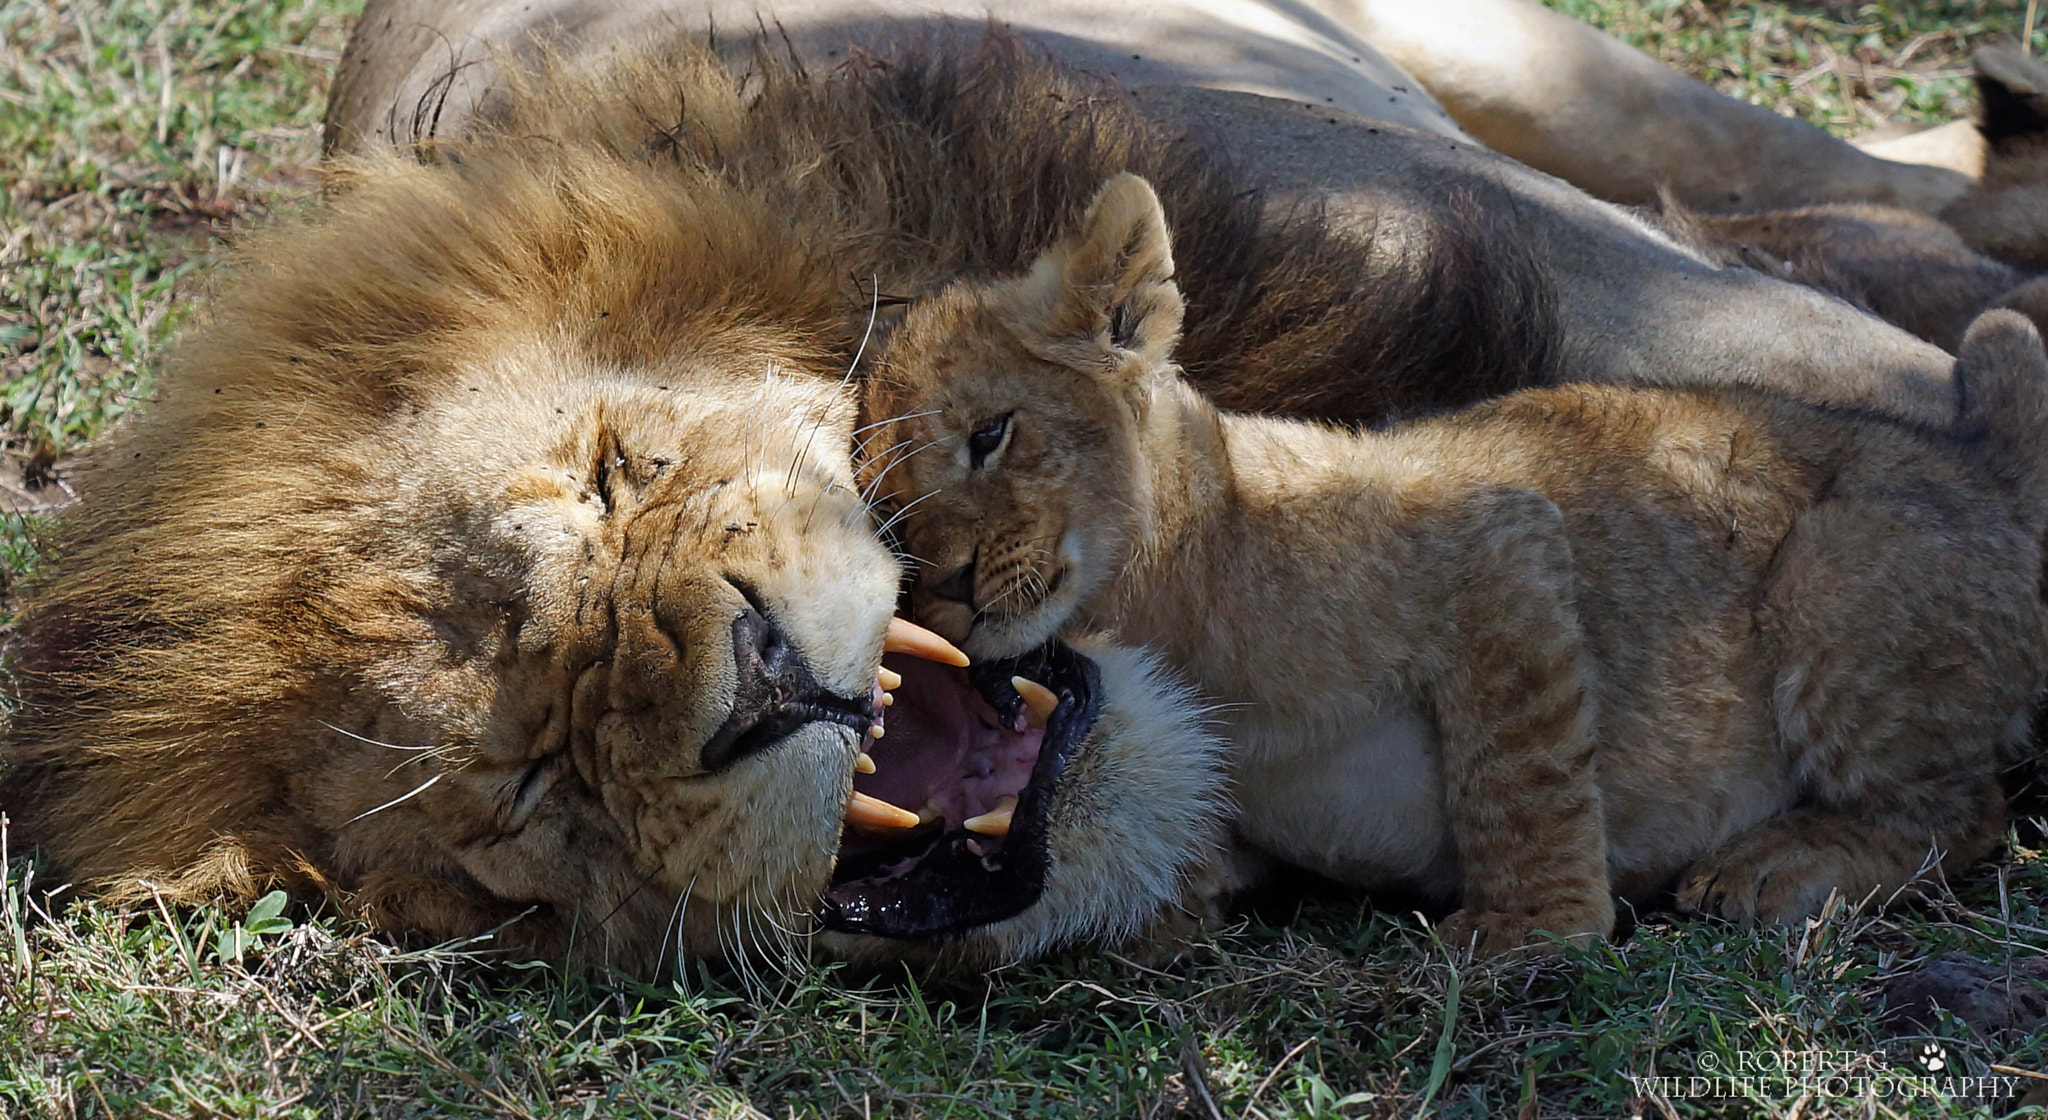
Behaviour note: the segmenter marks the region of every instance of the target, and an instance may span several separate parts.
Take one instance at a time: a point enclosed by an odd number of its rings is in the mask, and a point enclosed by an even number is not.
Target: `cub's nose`
[[[975,559],[971,557],[968,562],[931,581],[929,585],[929,591],[933,597],[963,604],[970,607],[974,606]]]

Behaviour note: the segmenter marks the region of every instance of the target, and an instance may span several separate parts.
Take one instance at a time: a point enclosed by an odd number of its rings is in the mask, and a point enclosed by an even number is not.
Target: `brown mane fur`
[[[502,116],[507,130],[556,135],[598,120],[607,146],[707,170],[803,215],[836,235],[855,308],[866,308],[874,279],[885,302],[914,298],[953,278],[1014,272],[1078,219],[1096,185],[1123,170],[1158,183],[1163,206],[1184,237],[1176,248],[1193,325],[1181,351],[1188,375],[1227,408],[1370,423],[1393,413],[1456,405],[1557,378],[1562,349],[1553,293],[1505,197],[1454,196],[1398,245],[1338,234],[1312,205],[1268,212],[1257,192],[1195,141],[1154,125],[1121,88],[1060,66],[1014,38],[992,33],[974,49],[939,39],[888,58],[863,55],[820,77],[763,49],[752,51],[736,88],[716,64],[688,46],[657,56],[624,82],[612,75],[581,99],[543,100],[517,88]]]

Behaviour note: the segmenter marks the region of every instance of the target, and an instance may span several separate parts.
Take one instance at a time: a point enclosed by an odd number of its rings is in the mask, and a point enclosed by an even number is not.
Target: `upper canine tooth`
[[[900,617],[891,617],[885,640],[885,651],[907,653],[921,658],[959,667],[967,667],[971,659],[943,637]]]
[[[899,829],[915,827],[919,822],[918,815],[874,797],[855,791],[851,796],[846,806],[845,819],[848,823],[872,828]]]
[[[1041,684],[1020,676],[1012,676],[1010,683],[1024,701],[1028,726],[1037,729],[1044,729],[1059,703],[1057,695]]]

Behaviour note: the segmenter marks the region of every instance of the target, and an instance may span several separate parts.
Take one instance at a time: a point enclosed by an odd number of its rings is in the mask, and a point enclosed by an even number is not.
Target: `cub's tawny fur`
[[[1103,188],[1081,226],[1016,280],[959,282],[912,309],[867,385],[864,423],[881,426],[862,476],[901,506],[903,550],[923,567],[912,600],[917,617],[981,655],[1027,650],[1069,625],[1149,644],[1220,705],[1233,745],[1241,837],[1266,852],[1354,884],[1416,886],[1462,905],[1445,928],[1490,950],[1610,930],[1613,893],[1640,897],[1677,881],[1683,907],[1738,920],[1784,921],[1814,912],[1833,890],[1855,897],[1900,887],[1929,859],[1977,859],[2003,825],[1997,747],[2023,725],[2044,670],[2040,543],[2048,501],[2048,364],[2033,328],[2009,312],[1986,316],[1963,343],[1954,429],[1933,432],[1740,390],[1539,389],[1368,434],[1220,412],[1179,377],[1172,357],[1183,319],[1163,213],[1143,180],[1121,175]]]

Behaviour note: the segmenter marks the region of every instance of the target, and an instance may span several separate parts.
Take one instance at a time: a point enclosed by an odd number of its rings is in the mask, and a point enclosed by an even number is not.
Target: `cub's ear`
[[[1090,203],[1079,230],[1040,256],[1027,276],[1014,283],[1011,319],[1026,346],[1041,357],[1078,369],[1118,376],[1158,368],[1169,360],[1182,326],[1183,302],[1172,277],[1174,268],[1165,214],[1151,185],[1138,176],[1123,172],[1107,181]]]
[[[1979,130],[1995,151],[2048,137],[2048,68],[2014,47],[1992,46],[1978,49],[1972,59],[1981,104]]]

